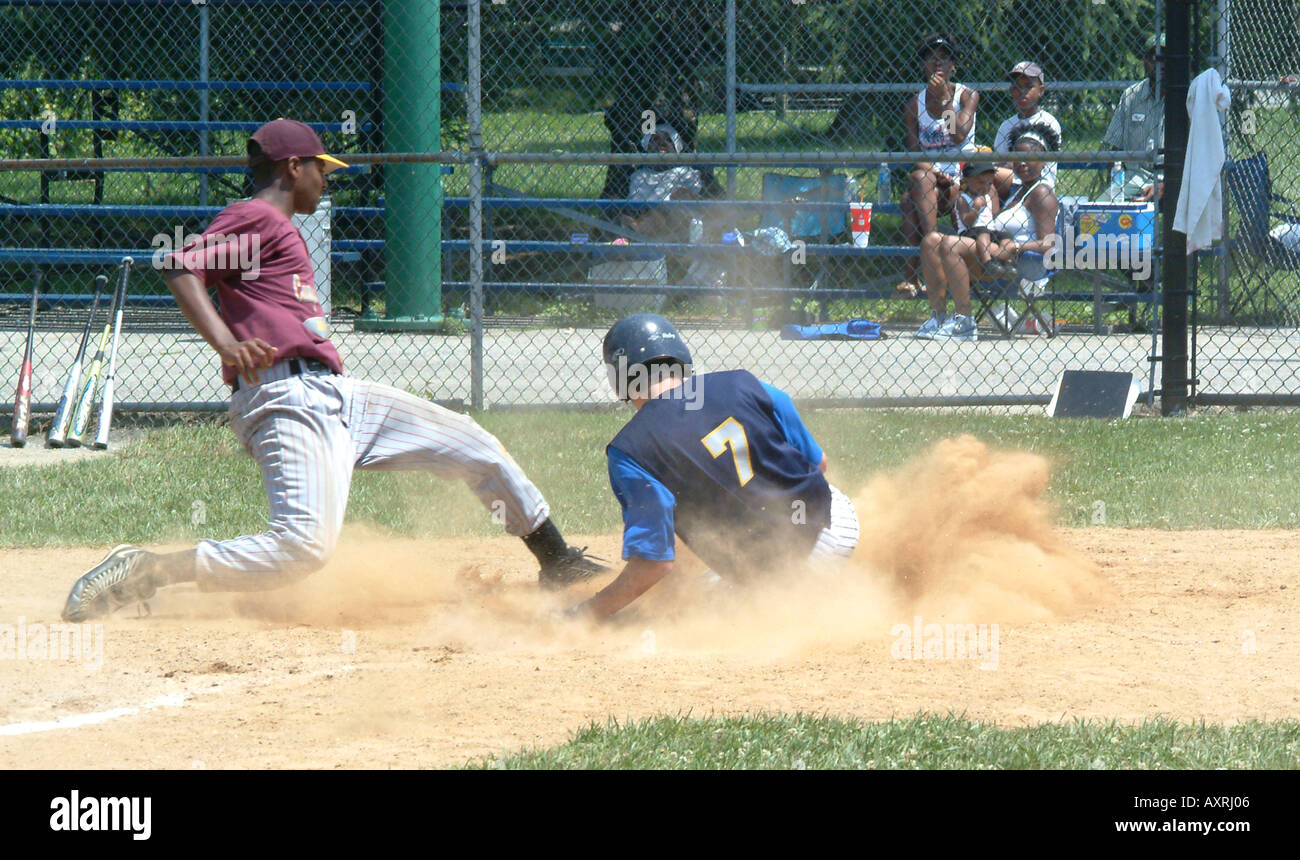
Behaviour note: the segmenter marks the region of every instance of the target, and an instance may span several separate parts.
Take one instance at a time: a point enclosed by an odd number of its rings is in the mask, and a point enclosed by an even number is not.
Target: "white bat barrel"
[[[66,381],[62,396],[58,402],[54,419],[46,441],[48,447],[64,447],[72,417],[72,411],[75,407],[74,399],[77,395],[82,377],[82,365],[95,315],[102,297],[102,291],[107,282],[107,276],[100,275],[95,278],[94,284],[95,290],[94,297],[73,366]]]
[[[97,449],[107,449],[113,411],[115,383],[115,372],[118,349],[130,272],[134,263],[133,258],[128,257],[123,260],[123,268],[120,286],[120,296],[114,317],[112,337],[107,369],[101,400],[101,408],[93,447]]]

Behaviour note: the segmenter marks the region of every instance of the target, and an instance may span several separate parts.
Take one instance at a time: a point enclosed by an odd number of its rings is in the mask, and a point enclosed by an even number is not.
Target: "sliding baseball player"
[[[691,376],[692,354],[676,328],[663,316],[639,312],[617,322],[604,337],[603,356],[615,393],[638,410],[606,448],[610,485],[623,511],[623,570],[615,580],[568,614],[600,621],[618,612],[673,571],[677,536],[720,578],[742,580],[807,560],[826,561],[848,557],[859,542],[859,522],[852,501],[823,477],[829,460],[801,420],[789,395],[742,369]]]

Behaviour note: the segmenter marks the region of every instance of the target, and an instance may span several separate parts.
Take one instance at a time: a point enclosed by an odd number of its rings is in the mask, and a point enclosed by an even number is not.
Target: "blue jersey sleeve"
[[[608,467],[611,487],[622,508],[624,526],[622,558],[641,558],[653,561],[672,561],[675,557],[674,520],[675,496],[667,488],[627,454],[611,446],[608,450]]]
[[[772,399],[775,407],[775,417],[789,444],[805,456],[812,465],[819,466],[822,461],[824,453],[804,424],[798,413],[790,396],[780,389],[763,381],[762,386]]]

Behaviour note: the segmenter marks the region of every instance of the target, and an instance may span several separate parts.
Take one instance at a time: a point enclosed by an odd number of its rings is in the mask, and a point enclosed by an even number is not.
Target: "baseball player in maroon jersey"
[[[396,388],[343,375],[341,360],[327,333],[327,322],[317,296],[309,251],[290,216],[315,211],[326,185],[325,174],[346,164],[326,154],[317,134],[304,123],[280,118],[257,129],[246,145],[256,190],[252,198],[226,206],[197,241],[166,259],[164,276],[183,313],[221,359],[225,382],[231,386],[231,428],[261,468],[270,508],[270,525],[264,533],[219,541],[207,539],[191,550],[158,555],[131,545],[119,546],[74,584],[62,614],[65,620],[79,622],[150,597],[159,586],[195,580],[202,590],[260,590],[282,586],[323,566],[334,550],[344,518],[353,469],[420,470],[464,481],[487,508],[504,514],[506,531],[521,538],[540,563],[543,585],[560,585],[606,570],[566,543],[549,516],[549,504],[497,440],[470,419]],[[209,287],[217,289],[220,311],[209,298]]]

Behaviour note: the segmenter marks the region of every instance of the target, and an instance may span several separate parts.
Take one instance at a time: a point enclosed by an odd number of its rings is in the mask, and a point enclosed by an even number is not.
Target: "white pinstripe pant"
[[[425,470],[447,480],[463,480],[486,507],[504,516],[506,532],[519,536],[533,531],[550,515],[547,502],[495,437],[469,418],[387,385],[330,374],[289,375],[287,361],[261,372],[262,385],[240,387],[231,398],[232,429],[261,470],[270,508],[270,525],[265,533],[222,541],[204,540],[197,548],[198,583],[204,590],[258,590],[278,587],[320,568],[333,553],[344,520],[353,470]]]
[[[813,559],[825,559],[842,558],[850,556],[858,543],[860,535],[860,526],[855,507],[849,497],[831,484],[831,523],[822,530],[809,557]]]

